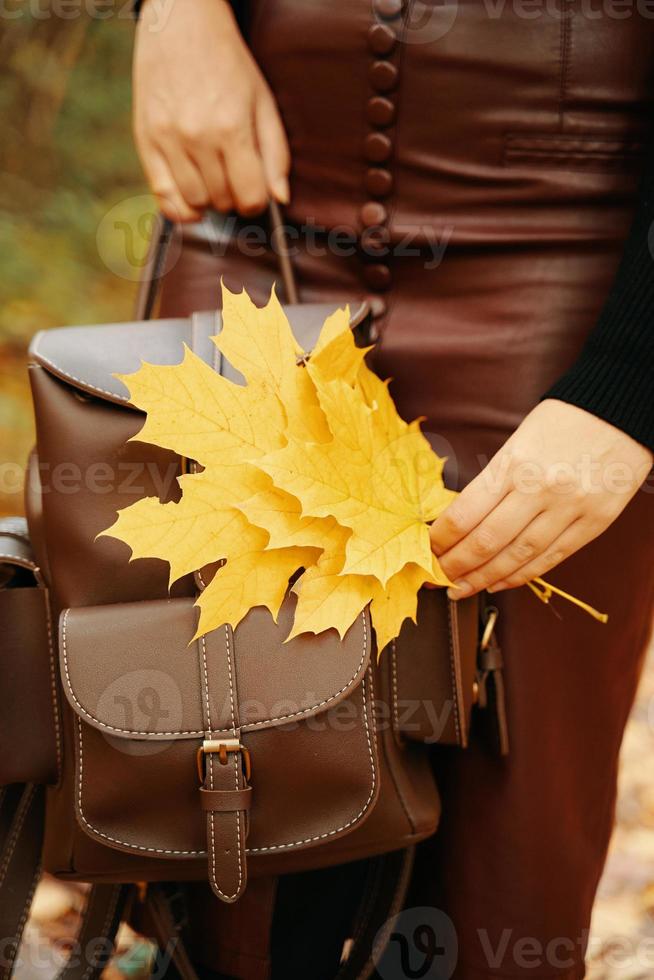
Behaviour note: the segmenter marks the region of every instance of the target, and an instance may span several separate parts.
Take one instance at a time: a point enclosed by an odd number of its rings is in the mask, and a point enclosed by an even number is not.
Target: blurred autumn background
[[[138,271],[145,254],[151,207],[130,136],[130,62],[133,30],[129,3],[102,0],[5,0],[0,12],[0,115],[2,120],[0,206],[0,515],[21,513],[21,473],[33,436],[25,362],[28,340],[37,330],[64,324],[103,322],[131,317]],[[651,761],[654,748],[654,669],[651,656],[623,748],[618,824],[594,916],[589,955],[591,980],[645,980],[654,977],[654,772]],[[40,887],[26,942],[41,949],[50,942],[64,943],[74,932],[84,892],[47,881]],[[125,928],[118,956],[107,973],[137,976],[147,967],[149,948]],[[55,976],[56,969],[40,959],[39,977]],[[23,968],[21,980],[37,975]]]
[[[134,300],[134,277],[147,244],[142,234],[145,187],[130,136],[130,61],[134,27],[129,3],[123,0],[116,6],[106,0],[6,0],[0,11],[0,167],[0,465],[0,514],[14,513],[22,507],[18,476],[33,438],[25,364],[25,349],[35,331],[57,325],[129,318]],[[116,205],[118,222],[105,219]]]

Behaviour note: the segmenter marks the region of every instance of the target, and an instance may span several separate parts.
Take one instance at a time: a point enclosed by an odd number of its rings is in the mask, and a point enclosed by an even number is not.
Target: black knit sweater
[[[598,321],[576,362],[543,396],[574,404],[611,423],[654,451],[654,136],[647,157],[634,220],[625,245],[619,269]]]

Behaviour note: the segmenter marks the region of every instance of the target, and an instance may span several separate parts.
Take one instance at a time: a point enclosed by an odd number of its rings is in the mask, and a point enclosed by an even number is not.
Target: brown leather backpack
[[[207,880],[217,897],[231,904],[244,894],[247,880],[318,868],[406,849],[435,831],[441,809],[425,742],[466,746],[476,687],[478,614],[476,601],[450,603],[441,589],[420,596],[418,626],[408,624],[379,661],[367,612],[362,614],[341,642],[335,632],[301,636],[284,645],[294,598],[289,593],[277,625],[263,608],[253,610],[235,631],[225,626],[189,646],[195,627],[194,597],[212,576],[211,567],[168,588],[167,566],[156,560],[129,561],[129,550],[117,540],[95,536],[112,523],[116,510],[146,494],[174,500],[184,461],[151,445],[131,440],[143,423],[116,374],[133,372],[142,360],[169,365],[181,359],[184,342],[207,361],[217,355],[208,338],[220,330],[220,314],[209,312],[187,318],[66,328],[39,333],[30,350],[30,372],[38,436],[26,481],[26,504],[33,555],[20,524],[8,525],[1,540],[0,608],[6,627],[0,659],[0,683],[11,708],[1,719],[0,807],[0,925],[13,942],[0,976],[9,975],[39,867],[65,879],[99,883],[90,904],[90,934],[111,936],[123,909],[126,883]],[[285,308],[298,339],[309,351],[331,306],[291,303]],[[369,312],[363,303],[352,315],[352,328],[364,336]],[[106,962],[106,948],[92,965],[70,974],[88,980]],[[17,846],[24,826],[34,830],[27,846]],[[295,294],[287,265],[282,267],[288,293]],[[233,378],[229,364],[217,360],[215,369]],[[151,920],[169,914],[154,902]],[[45,812],[40,786],[47,785]]]

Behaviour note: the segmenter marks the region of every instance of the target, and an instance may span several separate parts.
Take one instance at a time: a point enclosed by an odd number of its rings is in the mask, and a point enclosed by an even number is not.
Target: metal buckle
[[[488,614],[485,625],[484,631],[481,639],[480,646],[481,650],[483,651],[487,649],[494,631],[499,614],[497,607],[492,606],[487,609]]]
[[[220,764],[226,765],[228,761],[228,753],[240,752],[243,760],[245,779],[249,784],[251,776],[251,759],[249,751],[237,738],[206,739],[198,749],[196,757],[198,776],[202,785],[205,780],[205,773],[204,758],[209,752],[218,754]]]

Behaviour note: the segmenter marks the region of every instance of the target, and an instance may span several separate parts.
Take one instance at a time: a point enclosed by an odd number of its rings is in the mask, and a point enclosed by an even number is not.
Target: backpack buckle
[[[238,738],[224,738],[220,739],[206,739],[197,750],[196,758],[198,775],[201,785],[205,780],[205,757],[209,752],[218,754],[220,764],[226,765],[228,761],[228,753],[240,752],[242,757],[246,782],[250,783],[251,775],[251,758],[248,748],[241,743]]]

